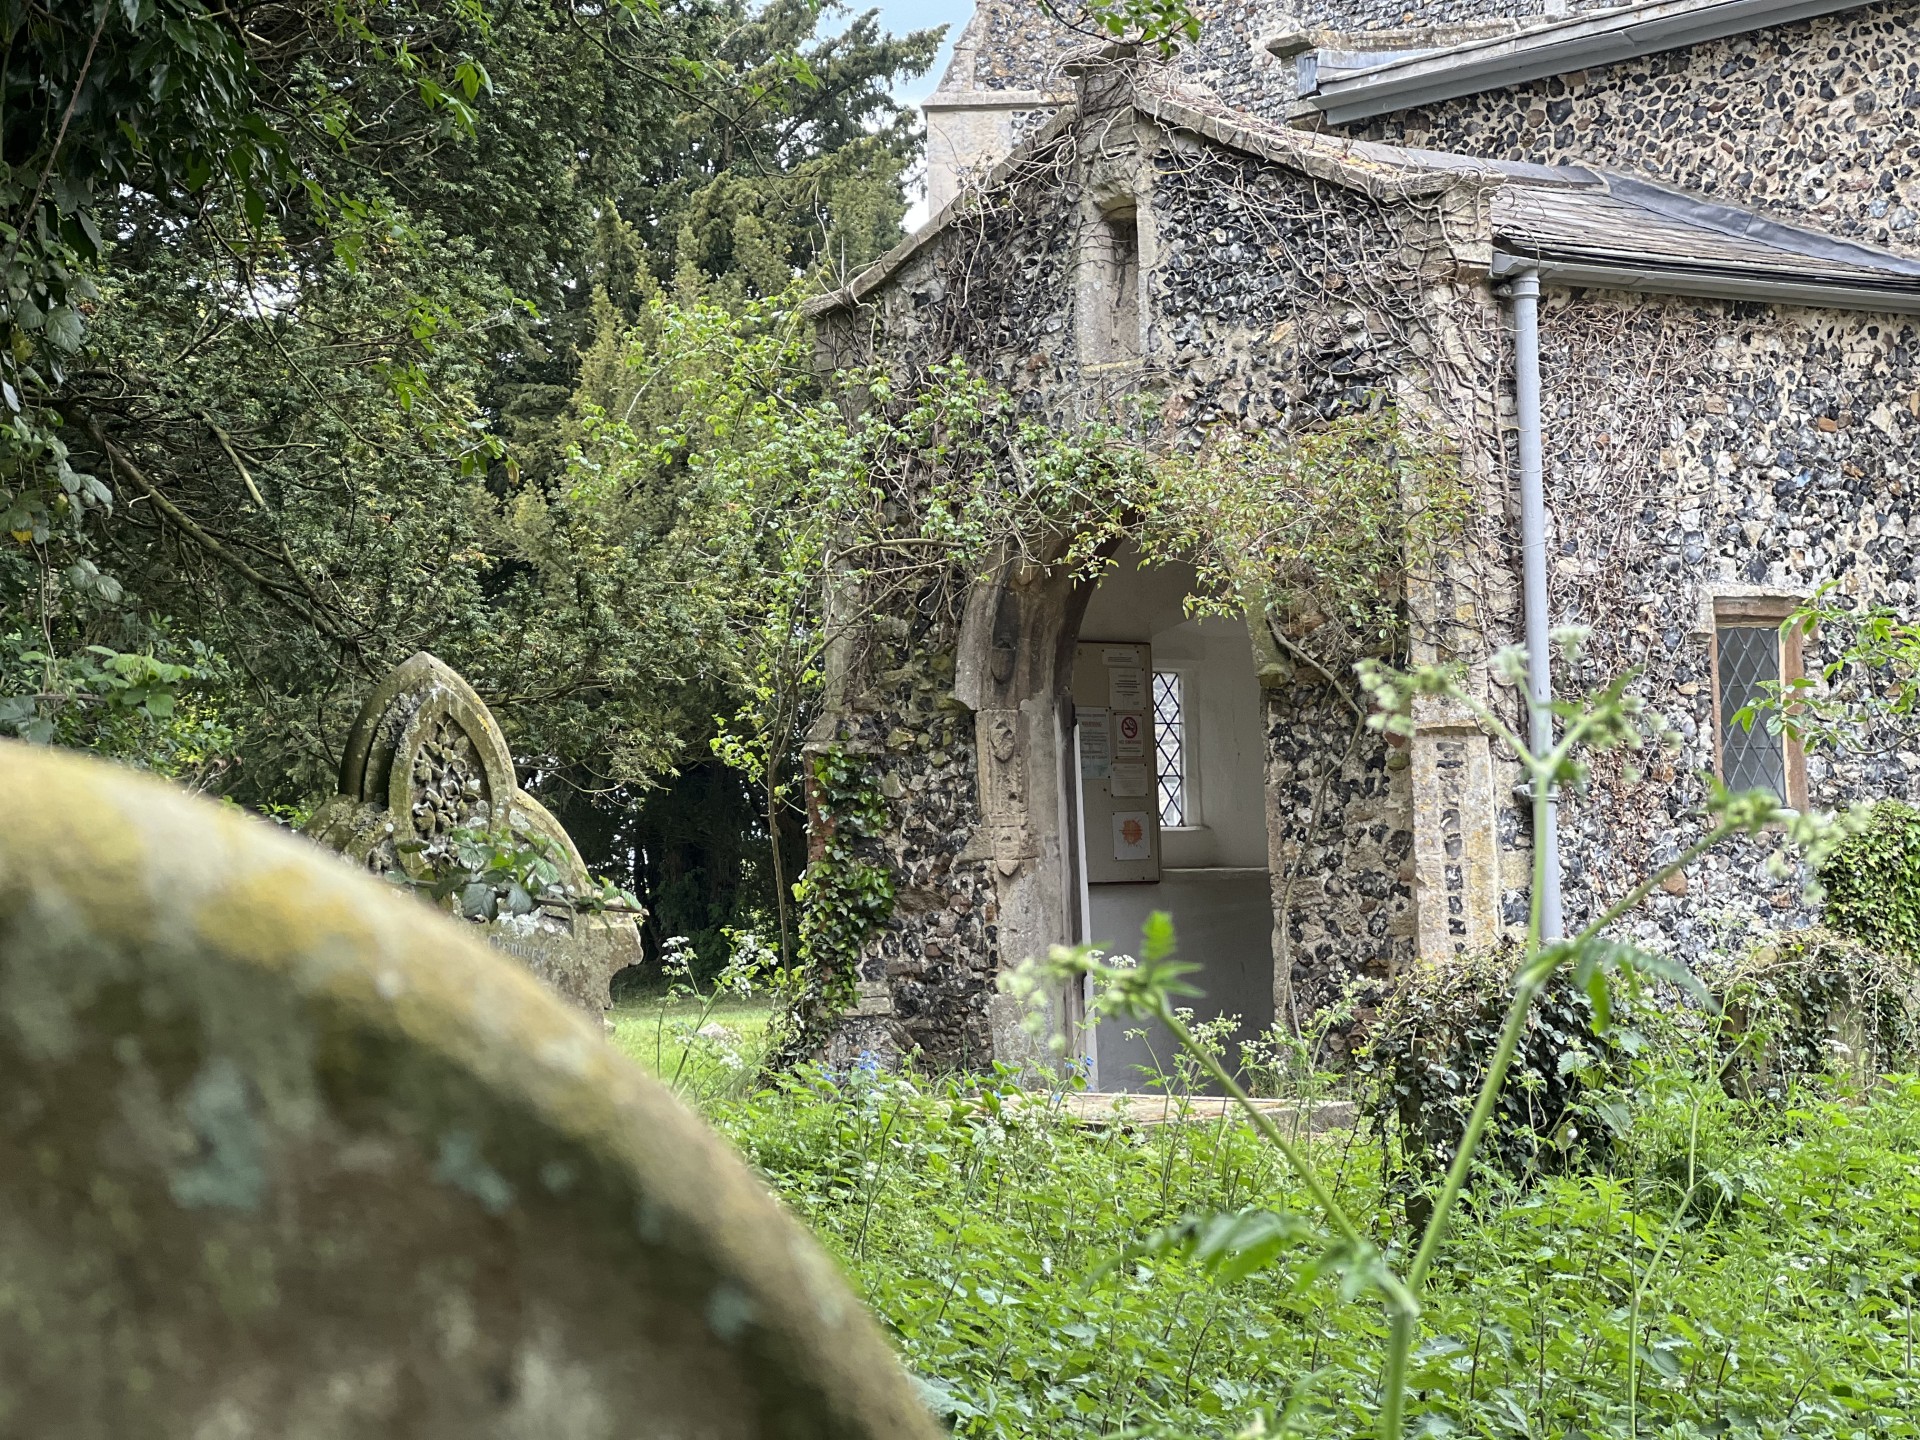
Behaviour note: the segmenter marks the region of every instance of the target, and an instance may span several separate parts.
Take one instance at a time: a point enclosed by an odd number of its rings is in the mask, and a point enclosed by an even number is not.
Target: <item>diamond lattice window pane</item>
[[[1765,684],[1781,680],[1779,634],[1773,627],[1729,626],[1717,631],[1717,654],[1720,690],[1722,762],[1724,783],[1734,791],[1763,787],[1784,798],[1786,792],[1784,736],[1768,733],[1765,715],[1757,717],[1750,731],[1734,719],[1743,706],[1766,698]]]
[[[1152,696],[1154,711],[1154,741],[1158,798],[1162,825],[1178,827],[1186,824],[1186,790],[1183,697],[1180,677],[1176,672],[1156,672],[1152,676]]]

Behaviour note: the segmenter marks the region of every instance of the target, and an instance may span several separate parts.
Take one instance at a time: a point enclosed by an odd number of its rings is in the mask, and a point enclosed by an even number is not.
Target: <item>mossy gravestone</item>
[[[372,692],[350,731],[341,762],[338,793],[315,812],[304,833],[376,874],[424,883],[444,875],[452,865],[451,847],[458,832],[497,831],[539,846],[558,868],[563,889],[576,898],[593,889],[582,857],[557,819],[517,784],[515,767],[504,734],[485,704],[460,675],[431,654],[420,652],[394,669]],[[511,953],[570,1001],[596,1014],[610,1008],[609,983],[615,971],[642,960],[639,936],[632,918],[587,912],[565,899],[547,898],[518,914],[482,915],[488,940]]]
[[[258,821],[101,762],[0,741],[7,824],[0,828],[0,1435],[105,1440],[163,1437],[592,1440],[637,1437],[933,1437],[912,1385],[828,1258],[698,1119],[606,1045],[595,1026],[458,923]]]

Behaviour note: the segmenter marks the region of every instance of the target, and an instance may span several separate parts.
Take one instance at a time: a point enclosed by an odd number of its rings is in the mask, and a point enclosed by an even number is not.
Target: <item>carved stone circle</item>
[[[417,878],[429,872],[454,828],[502,825],[536,833],[554,842],[576,873],[568,878],[576,884],[587,881],[586,868],[566,831],[539,802],[518,787],[513,760],[500,727],[480,697],[458,673],[431,654],[422,651],[393,669],[369,697],[350,731],[340,767],[339,793],[310,820],[306,833],[381,874],[400,869]]]
[[[585,864],[566,831],[549,811],[517,785],[515,766],[502,730],[481,698],[458,673],[430,653],[420,652],[392,670],[370,695],[349,733],[339,772],[339,793],[316,810],[304,833],[373,872],[425,879],[439,867],[455,829],[509,829],[550,841],[568,885],[582,890],[590,884]],[[523,925],[489,927],[494,942],[515,954],[557,989],[591,1012],[607,1009],[611,974],[642,957],[633,920],[564,912],[534,915]]]
[[[0,829],[0,1402],[0,1433],[96,1440],[228,1435],[427,1440],[735,1440],[935,1440],[912,1385],[831,1261],[710,1131],[583,1020],[461,924],[251,818],[102,762],[0,740],[8,823]]]

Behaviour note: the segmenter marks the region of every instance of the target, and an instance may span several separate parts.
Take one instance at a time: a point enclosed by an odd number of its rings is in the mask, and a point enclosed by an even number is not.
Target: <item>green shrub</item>
[[[1920,812],[1903,802],[1888,800],[1874,806],[1867,827],[1842,843],[1820,869],[1819,877],[1825,892],[1825,919],[1833,931],[1881,952],[1920,959]]]
[[[1412,1182],[1437,1177],[1453,1160],[1503,1026],[1522,956],[1516,944],[1491,952],[1418,962],[1392,981],[1363,1049],[1360,1072],[1366,1085],[1365,1110]],[[1614,1031],[1596,1036],[1590,997],[1563,971],[1547,983],[1531,1009],[1483,1146],[1484,1159],[1510,1175],[1563,1168],[1568,1159],[1589,1154],[1599,1133],[1574,1115],[1590,1081],[1607,1075],[1620,1059]]]
[[[1724,1055],[1723,1072],[1728,1084],[1745,1095],[1785,1101],[1799,1083],[1840,1079],[1862,1086],[1884,1071],[1913,1068],[1920,1059],[1920,991],[1916,990],[1915,960],[1889,954],[1823,927],[1780,935],[1711,981],[1724,1015],[1717,1027]]]

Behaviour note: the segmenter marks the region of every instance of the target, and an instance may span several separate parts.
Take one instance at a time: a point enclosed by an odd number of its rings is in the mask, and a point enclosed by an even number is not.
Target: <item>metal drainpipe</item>
[[[1519,438],[1523,594],[1529,689],[1534,703],[1530,718],[1530,745],[1537,755],[1555,744],[1553,719],[1544,707],[1551,697],[1549,621],[1547,587],[1546,520],[1543,473],[1538,325],[1539,274],[1529,270],[1512,276],[1505,288],[1512,301],[1515,333],[1515,390]],[[1544,833],[1534,837],[1545,853],[1545,889],[1541,906],[1543,939],[1562,939],[1561,871],[1557,837],[1557,800],[1550,795],[1545,811]]]

